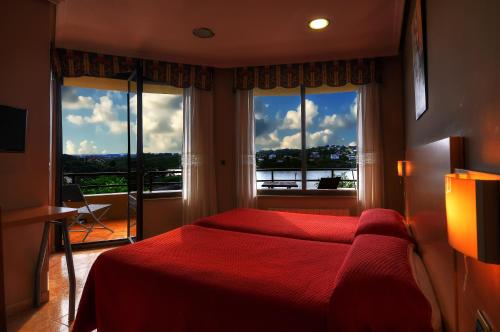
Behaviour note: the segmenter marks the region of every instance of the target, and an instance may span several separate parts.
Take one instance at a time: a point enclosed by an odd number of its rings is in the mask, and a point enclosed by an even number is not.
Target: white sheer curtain
[[[254,120],[253,99],[253,94],[252,90],[238,90],[236,100],[237,104],[236,127],[236,201],[237,207],[255,208],[257,204],[256,170],[254,137],[255,133],[254,128],[255,124]]]
[[[363,85],[358,91],[358,98],[357,102],[358,110],[358,163],[359,167],[358,182],[358,205],[360,210],[379,207],[383,206],[383,164],[382,141],[382,134],[380,112],[379,89],[377,83],[373,83],[368,85]]]
[[[184,129],[183,152],[182,160],[183,166],[183,224],[189,224],[201,217],[216,213],[216,191],[214,163],[213,136],[213,101],[212,92],[201,90],[192,87],[184,90]]]

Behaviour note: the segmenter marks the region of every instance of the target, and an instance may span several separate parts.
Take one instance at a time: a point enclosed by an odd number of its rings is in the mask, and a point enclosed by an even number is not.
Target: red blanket
[[[330,310],[331,331],[354,332],[364,331],[379,332],[429,332],[433,331],[431,320],[432,312],[431,306],[415,281],[408,256],[413,252],[413,244],[408,240],[390,236],[376,235],[357,235],[337,276],[336,285],[332,294]]]
[[[101,254],[92,267],[84,289],[73,331],[84,332],[98,328],[99,332],[115,331],[201,331],[205,332],[246,331],[288,331],[327,331],[329,304],[337,273],[351,245],[308,241],[219,230],[195,226],[185,226],[178,229],[144,241],[112,250]]]
[[[194,224],[201,226],[229,230],[251,233],[278,236],[292,238],[318,241],[348,243],[352,243],[358,226],[359,217],[339,216],[333,216],[306,214],[240,208],[203,218]]]

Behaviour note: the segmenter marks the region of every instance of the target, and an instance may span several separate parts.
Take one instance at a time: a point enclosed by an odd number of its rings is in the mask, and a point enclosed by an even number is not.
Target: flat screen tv
[[[27,123],[27,110],[0,105],[0,152],[24,152],[25,150],[26,127]]]

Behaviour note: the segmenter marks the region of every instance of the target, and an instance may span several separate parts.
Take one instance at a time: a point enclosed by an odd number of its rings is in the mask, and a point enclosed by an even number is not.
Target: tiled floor
[[[33,309],[8,318],[8,331],[28,331],[32,332],[43,331],[70,331],[68,319],[68,285],[66,264],[64,254],[58,253],[50,256],[49,277],[49,282],[50,300],[41,307],[37,309]],[[76,298],[77,305],[78,305],[84,284],[91,266],[99,254],[110,248],[85,251],[76,251],[73,253],[77,283]]]
[[[85,240],[85,243],[118,239],[122,239],[127,237],[127,219],[118,219],[116,220],[104,220],[103,222],[107,227],[111,228],[114,232],[110,232],[109,230],[100,228],[94,228],[89,234]],[[70,236],[71,243],[82,243],[84,237],[86,233],[78,231],[83,229],[80,225],[75,225],[70,228]],[[135,234],[135,227],[131,227],[131,231],[133,237]],[[89,227],[89,224],[85,223],[86,227]],[[77,231],[71,231],[72,230],[79,230]]]

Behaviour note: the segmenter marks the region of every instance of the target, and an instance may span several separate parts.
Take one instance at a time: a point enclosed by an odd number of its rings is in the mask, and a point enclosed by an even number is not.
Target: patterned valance
[[[145,81],[164,83],[179,88],[187,88],[193,85],[197,88],[205,90],[211,90],[213,82],[213,69],[209,67],[171,63],[163,61],[149,60],[139,59],[128,57],[109,55],[79,51],[62,49],[53,49],[52,54],[52,66],[57,78],[87,76],[109,78],[123,78],[124,74],[131,73],[135,68],[137,62],[141,61],[143,65],[143,76]]]
[[[372,82],[379,81],[379,75],[375,59],[360,59],[358,60],[345,60],[299,64],[276,65],[253,67],[242,67],[234,69],[234,84],[235,89],[246,90],[255,88],[266,89],[272,89],[277,87],[290,88],[294,88],[304,84],[307,87],[318,87],[324,85],[335,87],[339,87],[350,83],[357,85],[367,84]]]

